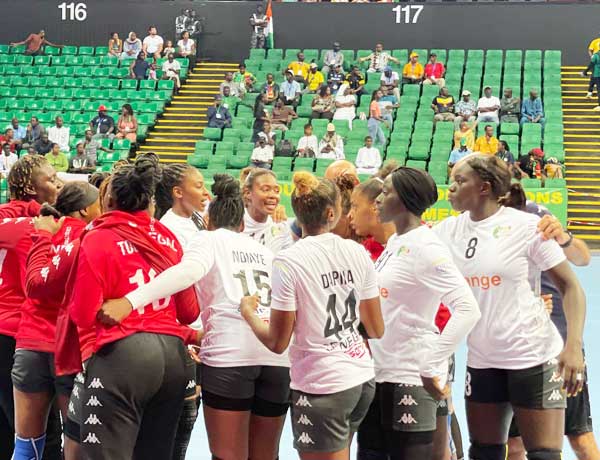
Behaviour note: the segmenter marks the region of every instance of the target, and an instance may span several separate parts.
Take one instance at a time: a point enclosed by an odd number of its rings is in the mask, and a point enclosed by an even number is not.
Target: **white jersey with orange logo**
[[[290,247],[294,243],[288,222],[275,223],[269,215],[265,223],[255,221],[249,214],[248,211],[245,211],[244,218],[244,233],[268,248],[276,255],[282,250]]]
[[[460,342],[474,325],[479,316],[477,304],[465,280],[453,261],[449,251],[429,227],[422,226],[402,235],[394,235],[389,239],[385,250],[375,263],[380,288],[382,312],[385,323],[385,333],[383,337],[369,342],[375,363],[377,382],[386,382],[422,385],[420,376],[439,377],[442,385],[446,382],[448,360]],[[453,309],[453,314],[441,337],[434,320],[441,301]]]
[[[544,241],[537,231],[538,217],[515,209],[502,207],[493,215],[481,221],[472,221],[468,212],[443,221],[433,229],[450,249],[455,262],[471,287],[480,307],[482,317],[469,336],[468,366],[478,368],[523,369],[535,366],[556,357],[562,350],[562,340],[545,309],[542,301],[532,290],[528,277],[531,264],[543,271],[553,268],[566,259],[562,250],[554,240]]]
[[[307,237],[295,243],[291,248],[281,251],[275,258],[273,269],[273,292],[272,309],[296,312],[294,334],[290,351],[291,373],[291,388],[313,394],[330,394],[346,390],[374,378],[374,364],[363,339],[358,330],[360,319],[360,300],[376,298],[379,294],[374,266],[365,249],[356,242],[343,239],[336,235],[328,233],[322,235]]]

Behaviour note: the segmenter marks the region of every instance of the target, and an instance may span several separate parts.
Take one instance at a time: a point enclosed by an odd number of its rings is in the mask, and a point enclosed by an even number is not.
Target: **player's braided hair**
[[[33,190],[34,177],[38,169],[49,164],[45,156],[37,155],[27,155],[22,157],[14,164],[9,173],[7,179],[9,191],[11,199],[25,201],[30,201],[33,197],[29,194],[29,190]]]
[[[139,155],[133,165],[125,165],[114,171],[111,180],[111,189],[110,193],[116,209],[127,212],[134,212],[148,209],[155,193],[157,183],[160,179],[160,166],[158,162],[158,157],[154,155]]]
[[[160,182],[157,185],[155,194],[156,202],[156,207],[155,218],[160,219],[173,205],[173,198],[172,194],[173,188],[182,184],[186,174],[195,168],[191,165],[179,163],[175,163],[167,165],[163,168]]]
[[[233,177],[227,174],[215,174],[212,189],[214,197],[210,204],[209,211],[209,223],[212,228],[226,228],[236,230],[241,226],[244,214],[244,206],[239,181]]]

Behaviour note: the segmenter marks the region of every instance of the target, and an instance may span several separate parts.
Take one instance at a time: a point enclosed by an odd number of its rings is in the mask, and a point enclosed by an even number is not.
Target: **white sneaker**
[[[592,92],[588,92],[586,96],[586,99],[592,99],[593,95],[592,96]]]
[[[596,106],[593,110],[593,111],[598,112],[600,112],[600,105],[598,106]]]

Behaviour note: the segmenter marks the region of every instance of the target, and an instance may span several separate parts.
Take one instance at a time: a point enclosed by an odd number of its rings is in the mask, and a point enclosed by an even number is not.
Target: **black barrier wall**
[[[586,48],[589,41],[600,33],[600,3],[592,4],[496,3],[414,4],[273,3],[276,46],[280,48],[323,48],[336,39],[345,49],[371,49],[379,40],[388,48],[406,48],[561,49],[564,64],[583,64],[587,59]],[[86,0],[71,2],[56,0],[2,0],[3,11],[0,17],[0,43],[23,40],[29,32],[45,28],[49,40],[60,43],[86,45],[107,45],[109,31],[118,31],[123,39],[131,29],[143,38],[149,25],[155,23],[164,39],[175,39],[175,18],[183,8],[194,8],[200,17],[206,17],[204,31],[199,40],[200,55],[214,60],[239,61],[247,56],[251,30],[248,20],[258,2],[222,2],[135,0]]]

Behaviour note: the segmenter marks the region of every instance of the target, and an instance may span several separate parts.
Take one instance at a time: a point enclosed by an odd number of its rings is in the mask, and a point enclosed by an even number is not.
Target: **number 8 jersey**
[[[554,240],[544,241],[537,231],[538,217],[510,208],[501,207],[498,212],[484,220],[476,222],[471,220],[469,212],[446,219],[433,228],[437,235],[450,249],[456,264],[470,286],[480,307],[482,317],[468,337],[468,366],[476,368],[523,369],[535,366],[557,356],[562,351],[562,340],[545,309],[541,298],[533,292],[528,277],[531,265],[542,271],[553,268],[566,260],[563,251]]]
[[[360,320],[359,305],[361,300],[374,298],[379,296],[374,266],[365,249],[354,241],[344,239],[330,233],[303,238],[291,247],[280,252],[274,261],[273,274],[273,309],[296,312],[293,341],[290,350],[291,372],[291,388],[313,394],[330,394],[346,390],[374,378],[374,365],[364,340],[358,331]]]

